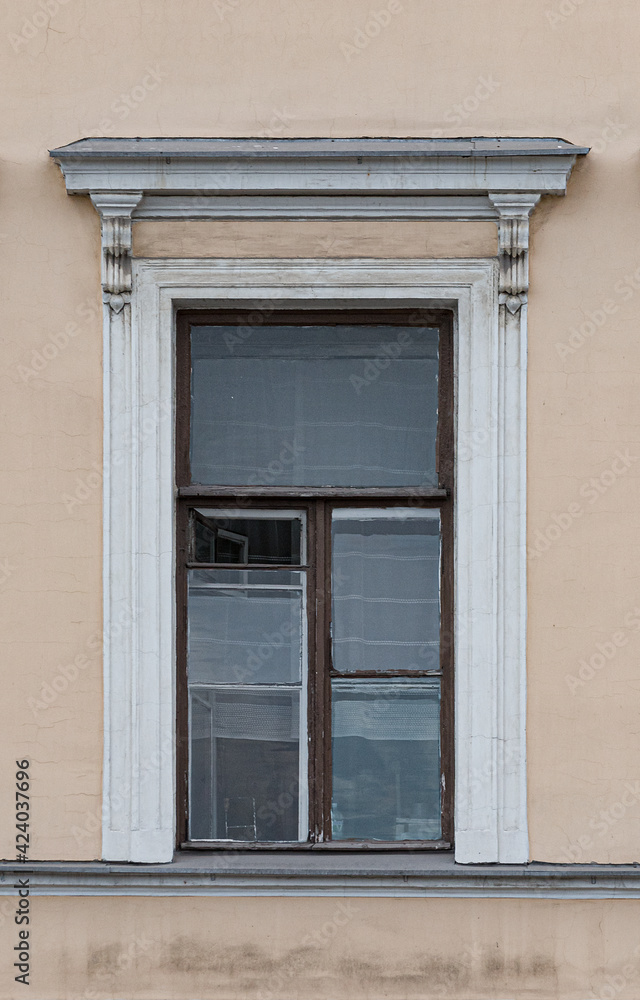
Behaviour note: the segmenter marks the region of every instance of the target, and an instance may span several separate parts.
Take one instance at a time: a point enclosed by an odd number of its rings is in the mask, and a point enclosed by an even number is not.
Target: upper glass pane
[[[196,508],[193,512],[194,530],[193,536],[194,548],[194,561],[201,563],[287,565],[300,565],[301,559],[302,522],[300,517],[259,517],[241,518],[230,516],[223,511]]]
[[[440,524],[438,510],[418,510],[409,508],[361,509],[343,508],[333,512],[332,606],[333,666],[339,672],[429,670],[439,669],[440,625]]]
[[[278,326],[246,328],[234,326],[191,326],[192,371],[191,468],[192,482],[213,485],[313,486],[437,486],[436,447],[438,383],[438,328],[405,326]]]

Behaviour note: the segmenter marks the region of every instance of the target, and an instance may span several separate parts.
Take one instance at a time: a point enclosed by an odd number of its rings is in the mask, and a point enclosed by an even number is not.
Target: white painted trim
[[[400,155],[391,160],[374,156],[363,158],[359,170],[350,159],[321,159],[308,155],[293,161],[284,158],[260,159],[245,155],[219,160],[173,157],[170,164],[154,159],[109,158],[65,161],[64,157],[57,157],[63,166],[68,193],[141,191],[174,195],[183,191],[197,197],[206,194],[311,194],[323,191],[330,195],[359,195],[388,193],[393,196],[441,193],[486,194],[490,192],[514,191],[565,194],[568,175],[575,162],[576,154],[567,151],[564,155],[539,155],[467,157],[447,156],[425,158]]]
[[[359,195],[348,197],[341,195],[273,195],[221,194],[195,196],[191,195],[158,195],[150,194],[142,199],[135,212],[135,220],[256,219],[365,219],[496,220],[496,212],[487,195],[464,196],[428,195],[405,196]]]
[[[173,730],[174,708],[174,552],[173,369],[175,310],[178,306],[240,305],[264,301],[318,308],[335,305],[450,306],[456,310],[457,463],[455,576],[456,708],[456,860],[463,862],[523,862],[527,860],[524,619],[526,577],[524,517],[526,351],[523,346],[525,311],[521,308],[508,332],[498,316],[498,263],[494,260],[279,260],[135,260],[130,331],[110,306],[105,307],[105,329],[110,348],[105,417],[105,491],[105,572],[111,579],[105,590],[105,629],[111,640],[105,647],[105,766],[103,856],[110,861],[169,862],[173,856],[175,824]],[[139,610],[119,627],[118,613],[131,606]]]

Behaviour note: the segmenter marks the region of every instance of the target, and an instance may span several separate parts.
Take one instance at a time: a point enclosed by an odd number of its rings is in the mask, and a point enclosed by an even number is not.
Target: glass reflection
[[[254,692],[210,689],[194,686],[191,691],[191,780],[190,837],[197,840],[268,841],[294,841],[298,839],[299,746],[300,691],[272,691]]]
[[[332,815],[332,840],[376,840],[380,841],[435,840],[441,837],[439,698],[439,679],[430,679],[409,683],[334,680],[332,686],[332,754],[333,766]]]
[[[438,383],[438,328],[383,326],[280,326],[253,328],[249,338],[238,338],[237,327],[191,327],[192,366],[191,463],[193,483],[274,486],[298,485],[377,486],[436,485],[435,460]]]
[[[332,613],[333,633],[333,666],[338,672],[426,670],[439,669],[440,622],[440,535],[439,512],[435,510],[420,511],[404,508],[351,510],[346,508],[333,511]]]
[[[261,683],[284,684],[300,681],[302,665],[302,636],[303,592],[301,574],[284,571],[233,571],[192,570],[189,574],[188,613],[188,683]]]
[[[300,517],[276,517],[246,518],[230,517],[223,511],[195,509],[193,515],[194,561],[204,563],[224,563],[278,565],[299,565],[301,560],[302,523]]]

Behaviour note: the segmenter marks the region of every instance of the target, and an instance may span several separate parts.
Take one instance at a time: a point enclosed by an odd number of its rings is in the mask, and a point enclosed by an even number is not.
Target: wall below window
[[[576,901],[481,899],[252,898],[38,897],[33,911],[31,992],[51,1000],[122,997],[161,998],[168,1000],[255,998],[266,1000],[350,1000],[470,998],[488,1000],[498,997],[564,998],[609,997],[631,1000],[636,997],[640,968],[637,939],[640,899],[611,905],[608,900]],[[9,1000],[22,998],[23,985],[7,983],[1,995]],[[600,948],[588,947],[598,939]]]

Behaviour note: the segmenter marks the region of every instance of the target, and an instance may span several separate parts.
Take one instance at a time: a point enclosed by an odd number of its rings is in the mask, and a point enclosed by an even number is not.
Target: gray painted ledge
[[[533,863],[526,865],[458,865],[450,855],[359,854],[357,859],[352,855],[310,851],[294,855],[183,852],[167,864],[111,864],[104,862],[54,862],[0,863],[0,895],[13,895],[15,879],[28,877],[32,892],[39,895],[99,896],[103,895],[178,896],[214,895],[227,896],[312,896],[552,898],[579,899],[640,898],[640,865],[560,865]]]
[[[90,159],[107,156],[134,157],[211,157],[248,156],[265,158],[397,156],[478,156],[585,155],[590,147],[580,147],[560,138],[536,137],[376,138],[291,138],[285,139],[239,138],[175,137],[141,138],[94,137],[84,138],[50,151],[50,156],[56,159],[74,156]]]

